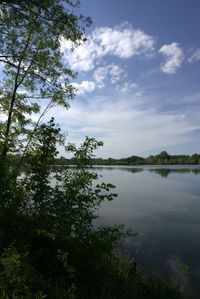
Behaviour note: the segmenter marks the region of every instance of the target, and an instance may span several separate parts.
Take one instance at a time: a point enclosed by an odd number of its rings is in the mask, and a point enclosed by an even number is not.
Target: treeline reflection
[[[124,167],[120,167],[114,166],[116,167],[102,166],[94,166],[94,169],[102,171],[103,170],[113,171],[117,169],[123,171],[134,173],[138,173],[146,171],[148,171],[152,173],[155,173],[161,176],[162,177],[168,177],[169,175],[174,173],[179,174],[190,174],[199,175],[200,173],[200,168],[145,168],[147,167],[140,168]]]

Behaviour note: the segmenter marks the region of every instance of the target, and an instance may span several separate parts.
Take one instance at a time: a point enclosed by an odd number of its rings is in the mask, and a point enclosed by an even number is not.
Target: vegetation
[[[6,169],[7,173],[1,181],[0,190],[1,197],[0,220],[0,298],[114,298],[179,298],[180,294],[176,284],[169,280],[163,280],[143,272],[125,258],[120,257],[119,249],[124,239],[132,234],[121,226],[93,228],[93,220],[96,216],[96,211],[103,200],[111,200],[117,196],[112,191],[114,185],[101,183],[97,175],[88,168],[94,150],[103,143],[87,138],[78,150],[72,143],[67,146],[67,150],[73,152],[77,167],[76,171],[68,169],[52,173],[50,166],[57,154],[56,142],[64,142],[52,118],[49,123],[40,125],[32,140],[32,146],[28,149],[26,164],[26,173],[23,177],[17,178],[13,176],[15,170],[14,166],[7,161]]]
[[[196,164],[200,164],[200,154],[194,153],[196,154],[188,155],[169,155],[166,151],[162,151],[160,154],[153,156],[152,155],[146,158],[145,160],[145,164],[152,164],[159,165],[157,164],[168,165],[181,165],[190,164],[188,165]]]
[[[56,0],[32,1],[5,0],[0,2],[1,7],[0,22],[0,61],[4,64],[3,77],[0,88],[1,95],[0,108],[2,115],[0,126],[0,263],[0,298],[60,298],[80,298],[86,299],[99,298],[147,298],[179,298],[180,294],[176,284],[169,280],[163,280],[136,269],[136,265],[119,255],[119,249],[124,239],[133,234],[122,226],[93,228],[93,222],[102,201],[115,199],[116,195],[113,191],[114,186],[100,181],[97,174],[87,168],[91,163],[94,150],[103,144],[88,137],[78,149],[71,143],[65,148],[74,154],[73,160],[77,167],[76,171],[68,169],[56,169],[53,173],[51,168],[58,154],[57,143],[64,144],[64,139],[55,123],[54,119],[41,124],[41,120],[47,110],[54,105],[61,105],[65,108],[69,107],[68,101],[74,97],[74,91],[70,83],[75,74],[63,65],[60,44],[63,37],[77,44],[84,41],[84,31],[82,25],[86,26],[90,23],[90,19],[78,16],[74,13],[80,1],[67,0],[63,1]],[[32,114],[41,112],[37,122],[32,122]],[[48,104],[44,110],[40,112],[40,102]],[[24,173],[19,172],[23,160]]]
[[[92,159],[92,164],[95,165],[189,165],[200,164],[200,154],[194,153],[196,154],[190,155],[169,155],[166,151],[162,151],[160,154],[156,155],[151,155],[146,158],[144,158],[136,156],[132,156],[127,158],[116,159],[112,158],[105,159],[99,158]],[[61,157],[56,159],[55,162],[58,165],[71,165],[75,164],[75,160],[73,158],[69,159],[66,158],[62,156]]]
[[[78,7],[80,1],[68,1],[51,0],[39,1],[35,0],[29,1],[1,1],[0,30],[0,62],[4,65],[3,74],[3,78],[0,85],[0,92],[1,96],[0,109],[6,120],[0,124],[0,130],[2,138],[1,147],[1,152],[4,157],[10,152],[22,151],[24,155],[35,131],[45,113],[57,104],[66,108],[70,107],[68,101],[74,98],[74,88],[70,84],[70,80],[75,78],[75,74],[63,64],[61,49],[61,42],[63,38],[72,42],[76,45],[84,41],[84,35],[83,26],[88,26],[91,19],[78,16],[73,13]],[[34,124],[32,114],[41,112],[38,122],[37,120]],[[41,104],[44,108],[40,112]],[[23,147],[26,140],[27,146]]]

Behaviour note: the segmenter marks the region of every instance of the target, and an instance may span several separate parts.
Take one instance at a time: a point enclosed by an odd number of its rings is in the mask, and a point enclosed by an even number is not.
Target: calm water
[[[97,221],[97,225],[106,224],[115,224],[122,223],[137,232],[138,236],[135,237],[127,244],[125,249],[131,257],[135,257],[138,264],[142,264],[160,273],[169,273],[172,275],[178,276],[184,286],[184,290],[200,299],[200,166],[195,167],[184,167],[176,166],[164,167],[147,166],[143,167],[98,167],[94,169],[103,176],[103,181],[115,184],[117,188],[118,198],[111,202],[106,202],[102,204]]]

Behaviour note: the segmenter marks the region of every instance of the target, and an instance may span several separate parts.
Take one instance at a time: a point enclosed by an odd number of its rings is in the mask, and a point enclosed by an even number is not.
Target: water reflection
[[[179,276],[181,280],[187,287],[187,292],[194,295],[192,298],[196,298],[195,295],[200,293],[200,262],[199,258],[200,246],[200,186],[199,182],[200,166],[189,167],[173,166],[152,166],[132,167],[117,166],[113,167],[95,167],[97,172],[102,175],[104,181],[113,183],[117,188],[118,198],[112,202],[104,202],[101,207],[97,221],[97,225],[124,223],[127,227],[132,228],[139,235],[126,245],[131,257],[136,257],[137,263],[143,263],[153,269],[160,272],[170,271]],[[183,265],[190,267],[190,275],[186,277],[182,275],[180,270]]]
[[[160,169],[149,169],[150,172],[153,172],[160,175],[162,177],[168,177],[168,175],[173,173],[182,174],[191,173],[197,175],[199,175],[200,173],[200,169],[196,168],[197,169],[190,168],[192,169],[185,169],[187,168],[179,169],[169,169],[169,168],[167,169],[163,168],[164,169],[159,168]]]
[[[144,168],[134,167],[117,166],[93,166],[92,168],[96,170],[103,171],[103,170],[112,171],[118,170],[123,171],[134,173],[140,172],[144,171]]]
[[[164,178],[166,178],[171,174],[189,174],[200,175],[200,165],[190,166],[182,166],[176,165],[178,166],[169,165],[165,166],[157,165],[148,165],[139,167],[137,166],[102,166],[96,165],[90,168],[99,171],[110,171],[110,172],[118,170],[127,172],[135,174],[136,173],[140,173],[144,171],[155,173],[159,175]],[[53,168],[65,169],[68,168],[76,168],[76,166],[75,165],[63,166],[58,165],[54,165]]]
[[[174,166],[169,166],[165,168],[164,166],[146,166],[142,167],[128,166],[94,166],[93,168],[97,170],[103,171],[104,170],[113,171],[117,170],[129,172],[133,173],[137,173],[145,171],[147,171],[158,174],[159,175],[162,177],[166,178],[171,174],[189,174],[191,173],[195,175],[200,175],[200,166],[196,166],[194,169],[193,167],[189,168],[184,166],[178,166],[175,168],[172,167]]]

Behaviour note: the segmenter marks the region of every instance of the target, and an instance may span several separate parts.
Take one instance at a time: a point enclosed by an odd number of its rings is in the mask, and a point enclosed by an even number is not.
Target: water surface
[[[117,167],[96,167],[95,170],[102,175],[105,182],[110,182],[116,185],[116,190],[119,195],[117,199],[111,202],[104,202],[101,206],[97,223],[99,225],[115,224],[122,223],[135,231],[139,234],[126,245],[126,249],[131,257],[135,257],[138,264],[143,264],[147,267],[162,274],[166,272],[179,277],[183,284],[185,290],[194,296],[200,292],[200,189],[200,166],[164,166],[125,167],[121,166]]]

